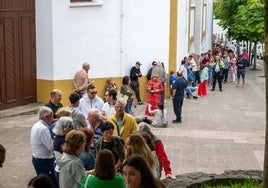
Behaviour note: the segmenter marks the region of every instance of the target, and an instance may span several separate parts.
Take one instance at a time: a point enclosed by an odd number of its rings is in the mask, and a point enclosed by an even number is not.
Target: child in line
[[[167,114],[167,110],[165,109],[163,104],[161,103],[158,104],[158,109],[151,110],[151,107],[152,105],[148,103],[147,102],[148,108],[149,113],[154,114],[154,120],[153,118],[152,123],[151,125],[155,127],[167,127],[168,124],[166,116]]]
[[[198,96],[207,96],[207,81],[209,76],[208,75],[208,70],[207,66],[204,66],[201,72],[200,81],[201,81],[198,87]]]

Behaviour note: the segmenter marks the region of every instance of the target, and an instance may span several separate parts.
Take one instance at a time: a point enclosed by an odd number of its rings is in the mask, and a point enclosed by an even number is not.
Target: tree
[[[267,112],[268,106],[268,78],[267,76],[265,77],[266,95],[266,126],[265,143],[265,149],[264,160],[264,164],[263,171],[264,169],[263,182],[263,188],[268,188],[268,126],[267,128],[268,122],[268,110]],[[264,61],[265,64],[268,63],[268,0],[265,0],[265,6],[264,10],[265,14],[265,54]],[[267,73],[268,69],[268,66],[264,66],[265,70],[265,73]],[[268,74],[264,74],[266,75]]]
[[[234,39],[238,41],[248,41],[256,43],[263,41],[264,25],[264,0],[219,0],[215,8],[215,17],[218,17],[220,20],[219,24],[225,29],[227,30],[228,37]],[[254,64],[253,69],[256,69],[256,60],[254,60]],[[256,45],[254,45],[255,49],[254,50],[256,54]]]

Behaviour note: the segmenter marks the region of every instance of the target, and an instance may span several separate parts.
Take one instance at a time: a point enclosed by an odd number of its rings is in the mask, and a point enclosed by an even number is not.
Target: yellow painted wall
[[[61,90],[63,95],[62,102],[63,106],[65,106],[69,105],[69,96],[72,92],[73,88],[73,85],[72,80],[58,80],[54,81],[48,80],[44,80],[38,79],[37,82],[37,102],[44,103],[48,102],[50,99],[50,92],[54,89],[59,89]],[[98,93],[98,96],[102,98],[104,97],[104,93],[106,88],[106,84],[107,78],[99,78],[97,79],[93,79],[95,80],[94,84],[97,89]],[[146,92],[145,87],[146,89],[147,80],[145,76],[141,77],[143,78],[139,78],[141,99],[142,101],[146,101]],[[116,85],[120,88],[122,84],[122,78],[117,77],[119,78],[114,78]]]
[[[167,77],[166,92],[166,99],[169,95],[170,97],[170,93],[169,76],[170,76],[169,72],[172,70],[177,71],[177,25],[178,7],[178,0],[171,0],[170,15],[170,31],[169,50],[169,69]]]

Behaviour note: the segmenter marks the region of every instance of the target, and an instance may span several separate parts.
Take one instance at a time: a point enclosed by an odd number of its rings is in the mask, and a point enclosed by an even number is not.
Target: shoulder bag
[[[91,178],[91,174],[88,174],[85,182],[84,188],[88,188],[87,187],[89,181],[90,176]]]

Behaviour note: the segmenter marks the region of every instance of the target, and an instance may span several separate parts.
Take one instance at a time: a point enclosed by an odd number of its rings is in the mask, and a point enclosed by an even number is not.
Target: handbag
[[[129,96],[123,94],[119,92],[118,92],[117,96],[117,100],[119,100],[123,102],[124,102],[124,103],[126,106]]]
[[[89,181],[90,176],[91,178],[91,174],[89,174],[86,179],[85,183],[84,188],[88,188],[87,187]]]

